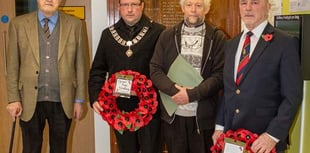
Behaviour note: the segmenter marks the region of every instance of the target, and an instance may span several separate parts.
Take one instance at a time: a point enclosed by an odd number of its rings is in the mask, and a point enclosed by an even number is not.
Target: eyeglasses
[[[137,8],[141,6],[141,2],[139,3],[120,3],[119,6],[123,8],[129,8],[129,6],[133,8]]]

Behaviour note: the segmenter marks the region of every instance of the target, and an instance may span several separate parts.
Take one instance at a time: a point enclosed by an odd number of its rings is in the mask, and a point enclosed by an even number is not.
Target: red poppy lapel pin
[[[272,40],[273,38],[273,34],[263,34],[262,37],[266,42],[268,42]]]

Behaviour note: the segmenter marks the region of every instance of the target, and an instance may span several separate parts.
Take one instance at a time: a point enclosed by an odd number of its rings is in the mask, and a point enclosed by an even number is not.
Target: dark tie
[[[250,59],[249,57],[250,51],[250,42],[251,42],[250,38],[253,34],[250,30],[248,33],[247,31],[245,42],[244,40],[243,48],[241,53],[240,60],[237,71],[236,84],[236,85],[240,85],[239,84],[244,74],[244,72]]]
[[[48,18],[44,18],[44,24],[43,29],[46,37],[49,38],[50,36],[50,32],[48,24],[49,20]]]

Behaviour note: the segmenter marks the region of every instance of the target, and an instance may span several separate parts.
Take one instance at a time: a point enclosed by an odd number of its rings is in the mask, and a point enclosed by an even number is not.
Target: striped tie
[[[48,18],[44,18],[44,24],[43,28],[46,38],[49,38],[50,36],[50,32],[48,24],[49,20]]]
[[[250,59],[249,57],[250,49],[250,40],[251,42],[250,37],[254,34],[250,31],[248,32],[247,32],[245,41],[244,42],[242,52],[240,57],[240,61],[238,66],[237,73],[236,81],[236,85],[240,85],[239,84],[242,78],[247,65]]]

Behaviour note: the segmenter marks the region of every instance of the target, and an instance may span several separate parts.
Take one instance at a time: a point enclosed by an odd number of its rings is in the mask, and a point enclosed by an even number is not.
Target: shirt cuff
[[[75,99],[75,103],[83,103],[85,101],[80,99]]]
[[[224,126],[217,124],[215,126],[215,130],[222,130],[223,131],[224,130]]]
[[[271,138],[277,143],[279,142],[279,139],[276,138],[267,133],[267,135]]]

